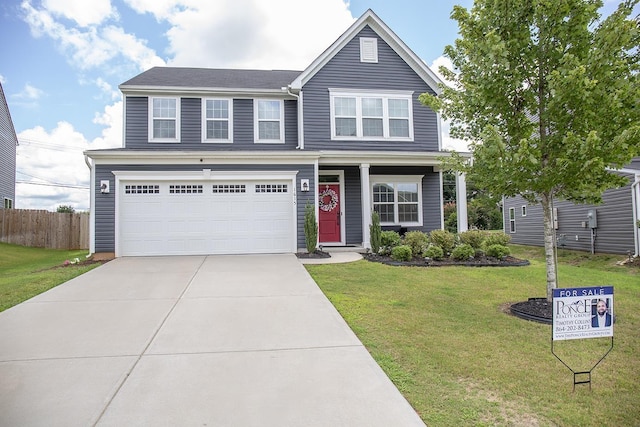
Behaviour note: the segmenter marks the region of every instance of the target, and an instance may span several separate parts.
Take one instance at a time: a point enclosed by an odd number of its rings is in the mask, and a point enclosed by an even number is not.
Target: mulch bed
[[[308,259],[322,259],[329,258],[331,257],[330,253],[319,250],[315,250],[317,251],[311,253],[307,252],[300,252],[296,253],[297,258]]]
[[[410,261],[399,261],[393,260],[390,256],[386,256],[377,254],[363,254],[364,258],[372,262],[377,262],[395,266],[407,266],[430,267],[455,266],[482,267],[498,267],[521,266],[526,266],[530,264],[528,260],[524,260],[509,256],[502,259],[484,256],[485,257],[479,257],[464,261],[458,261],[450,259],[436,260],[428,260],[421,258],[417,258]]]
[[[510,305],[510,313],[516,316],[524,319],[547,324],[552,324],[552,303],[547,301],[546,298],[529,298],[528,301],[518,302]]]

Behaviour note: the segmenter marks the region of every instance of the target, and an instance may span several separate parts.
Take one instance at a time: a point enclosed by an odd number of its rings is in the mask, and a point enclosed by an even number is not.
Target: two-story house
[[[0,209],[9,209],[14,207],[15,195],[16,171],[16,149],[18,141],[4,92],[0,82],[0,204]]]
[[[305,247],[304,214],[306,204],[312,204],[317,212],[320,245],[368,247],[371,211],[379,212],[382,226],[429,231],[443,227],[441,157],[448,154],[442,151],[439,116],[417,100],[421,92],[439,93],[438,78],[370,9],[303,71],[273,71],[155,67],[119,85],[124,97],[124,145],[119,149],[86,151],[91,161],[91,252],[114,252],[115,256],[294,252]],[[465,199],[458,202],[465,209]]]

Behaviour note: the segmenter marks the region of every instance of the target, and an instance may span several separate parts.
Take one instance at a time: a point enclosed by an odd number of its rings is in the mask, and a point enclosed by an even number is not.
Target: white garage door
[[[121,181],[119,191],[118,228],[120,256],[162,255],[239,254],[254,253],[282,253],[295,251],[293,195],[291,181],[261,181],[185,182]]]

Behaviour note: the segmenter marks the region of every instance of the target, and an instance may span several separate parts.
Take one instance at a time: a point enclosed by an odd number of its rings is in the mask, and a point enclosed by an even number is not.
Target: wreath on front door
[[[326,189],[319,194],[319,207],[322,211],[329,212],[336,208],[338,204],[338,196],[336,192],[332,189],[327,187]]]

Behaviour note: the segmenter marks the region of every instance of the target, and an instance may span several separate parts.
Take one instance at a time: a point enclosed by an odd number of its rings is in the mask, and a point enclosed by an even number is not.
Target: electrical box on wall
[[[588,226],[592,229],[597,228],[597,217],[596,210],[592,209],[587,212]]]

